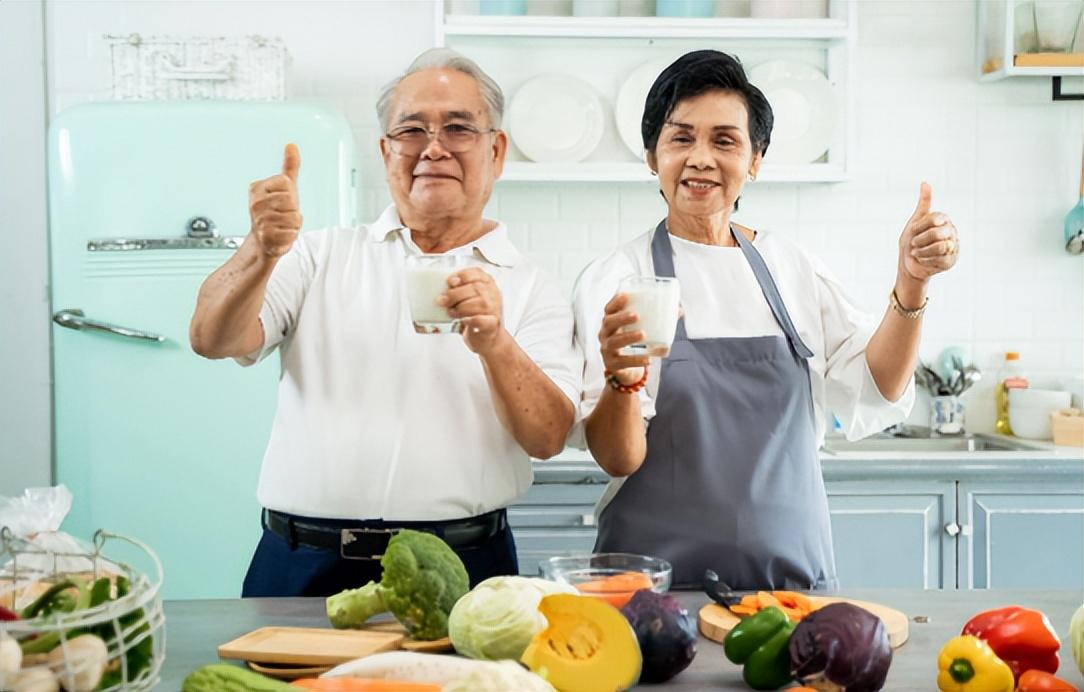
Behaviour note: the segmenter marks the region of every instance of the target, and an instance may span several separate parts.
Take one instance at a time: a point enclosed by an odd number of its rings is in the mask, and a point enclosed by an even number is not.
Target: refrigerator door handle
[[[59,311],[53,315],[53,321],[62,327],[79,330],[91,330],[100,331],[124,337],[160,343],[165,342],[166,338],[156,334],[141,331],[86,318],[82,310],[78,309],[69,309]]]

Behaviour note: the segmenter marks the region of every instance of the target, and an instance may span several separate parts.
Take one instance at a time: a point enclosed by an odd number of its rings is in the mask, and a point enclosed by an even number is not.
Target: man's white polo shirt
[[[461,519],[506,506],[527,490],[533,480],[529,457],[499,422],[479,357],[467,349],[460,334],[422,335],[413,331],[404,284],[405,256],[420,253],[392,205],[371,225],[304,232],[276,267],[270,279],[261,313],[266,341],[259,352],[237,361],[248,366],[280,348],[281,370],[276,413],[259,480],[258,501],[267,508],[310,517],[403,520]],[[504,326],[524,351],[575,404],[579,403],[582,361],[574,347],[572,310],[557,284],[515,249],[503,224],[472,243],[451,252],[471,254],[496,281],[502,293]]]

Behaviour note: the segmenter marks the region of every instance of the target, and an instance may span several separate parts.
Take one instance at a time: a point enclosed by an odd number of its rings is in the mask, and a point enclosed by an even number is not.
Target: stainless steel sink
[[[978,434],[955,437],[914,437],[880,434],[852,442],[842,438],[830,438],[825,440],[824,451],[833,454],[864,452],[935,452],[1022,451],[1039,450],[1043,448],[1027,443],[988,435]]]

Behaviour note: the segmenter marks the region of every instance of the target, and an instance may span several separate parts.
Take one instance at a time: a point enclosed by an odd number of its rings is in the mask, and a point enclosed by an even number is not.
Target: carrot
[[[776,607],[781,608],[782,604],[771,593],[759,590],[756,596],[761,609],[769,607]]]
[[[742,596],[741,603],[729,606],[729,610],[736,615],[743,616],[752,615],[767,607],[777,607],[784,611],[790,620],[798,622],[818,607],[810,598],[800,593],[789,591],[760,591],[753,595]]]
[[[623,607],[632,597],[636,590],[653,588],[653,583],[649,576],[641,572],[625,572],[592,581],[576,584],[576,588],[583,593],[600,598],[619,608]]]
[[[295,680],[290,686],[323,692],[441,692],[441,685],[429,683],[409,682],[381,679],[341,678],[315,678]]]
[[[754,615],[758,610],[754,608],[737,604],[729,607],[729,610],[733,613],[737,615]]]

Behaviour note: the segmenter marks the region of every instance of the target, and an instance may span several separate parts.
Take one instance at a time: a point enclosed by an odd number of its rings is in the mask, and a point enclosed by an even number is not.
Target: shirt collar
[[[486,261],[497,266],[513,267],[521,261],[522,255],[509,239],[507,226],[499,220],[495,228],[469,244],[473,251]],[[385,242],[400,237],[411,247],[415,247],[409,233],[400,218],[394,204],[388,206],[376,221],[369,225],[368,236],[371,242]]]

